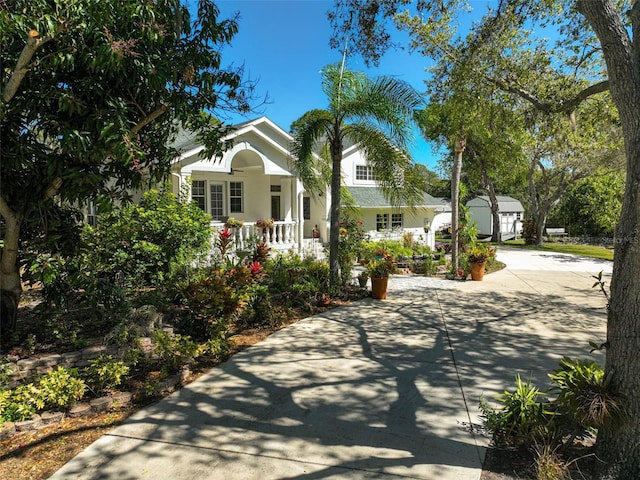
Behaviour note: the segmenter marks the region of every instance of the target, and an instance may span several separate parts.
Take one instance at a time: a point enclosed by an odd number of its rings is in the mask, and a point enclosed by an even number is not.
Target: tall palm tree
[[[328,109],[315,109],[307,112],[292,124],[293,142],[293,165],[308,191],[317,193],[329,183],[331,192],[329,245],[330,283],[332,287],[337,287],[339,278],[338,250],[341,197],[341,165],[345,139],[358,145],[364,153],[382,192],[392,204],[397,205],[402,201],[413,206],[422,193],[407,147],[412,139],[412,126],[416,109],[423,104],[423,97],[407,83],[391,77],[368,78],[364,73],[344,70],[338,65],[329,65],[322,70],[322,88],[329,101]]]

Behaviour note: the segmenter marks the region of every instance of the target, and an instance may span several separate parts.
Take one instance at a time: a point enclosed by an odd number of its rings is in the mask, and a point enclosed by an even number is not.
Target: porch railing
[[[235,229],[234,250],[244,250],[248,248],[256,242],[265,241],[268,246],[274,250],[287,250],[297,247],[296,241],[297,223],[293,221],[275,221],[273,227],[264,229],[256,226],[255,222],[245,222],[241,228]],[[220,222],[212,222],[211,226],[216,231],[224,229],[224,223]]]

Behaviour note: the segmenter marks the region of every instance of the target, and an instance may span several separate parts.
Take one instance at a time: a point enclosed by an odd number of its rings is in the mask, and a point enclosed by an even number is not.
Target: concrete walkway
[[[593,288],[591,275],[611,272],[611,262],[585,261],[572,256],[501,249],[499,257],[509,268],[485,277],[484,282],[454,282],[422,277],[393,276],[387,301],[367,299],[300,321],[239,354],[175,394],[134,414],[128,421],[94,443],[55,474],[52,479],[195,479],[236,480],[377,479],[478,480],[489,437],[479,429],[478,401],[512,387],[516,372],[545,388],[547,376],[563,355],[590,357],[588,341],[605,341],[605,299]],[[597,352],[593,358],[604,361]]]

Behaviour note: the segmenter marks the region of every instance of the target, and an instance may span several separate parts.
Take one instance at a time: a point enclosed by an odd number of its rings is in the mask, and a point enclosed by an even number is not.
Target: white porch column
[[[291,178],[282,178],[281,181],[282,202],[284,207],[284,216],[283,220],[288,222],[292,221],[292,189]]]
[[[297,197],[298,200],[297,205],[297,226],[296,241],[298,245],[298,252],[302,252],[304,247],[304,190],[299,190]]]

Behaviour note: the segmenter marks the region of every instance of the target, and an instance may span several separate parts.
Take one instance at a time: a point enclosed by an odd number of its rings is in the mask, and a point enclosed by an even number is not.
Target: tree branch
[[[564,100],[556,104],[550,102],[546,102],[541,100],[531,93],[523,89],[510,84],[500,79],[494,78],[488,78],[488,80],[502,90],[516,95],[528,102],[538,111],[549,113],[572,113],[580,103],[589,97],[609,90],[609,79],[593,84],[577,93],[574,97]]]
[[[147,125],[165,113],[168,109],[167,105],[162,105],[144,118],[133,127],[129,135],[134,135]]]
[[[47,189],[45,193],[44,200],[47,200],[52,198],[56,195],[63,183],[63,181],[61,177],[56,177],[51,183]]]
[[[40,37],[39,31],[33,30],[29,30],[27,42],[20,55],[12,74],[3,91],[3,99],[5,103],[8,103],[15,95],[22,81],[29,69],[29,64],[36,51],[43,45],[53,39],[53,37]]]

